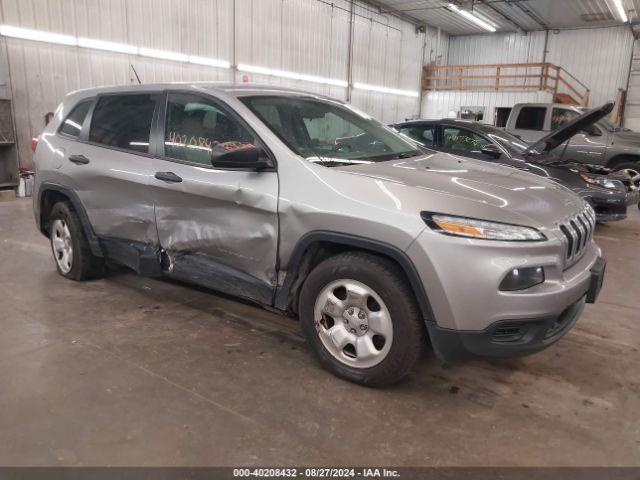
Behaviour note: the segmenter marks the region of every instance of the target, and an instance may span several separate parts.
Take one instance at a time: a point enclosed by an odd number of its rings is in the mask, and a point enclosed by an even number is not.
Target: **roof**
[[[409,126],[412,124],[432,124],[455,125],[481,131],[488,131],[503,130],[500,128],[492,125],[471,120],[450,118],[444,118],[439,120],[429,119],[419,119],[395,123],[396,126]]]
[[[274,86],[257,84],[234,84],[226,82],[183,82],[151,83],[120,85],[82,89],[70,92],[70,96],[78,94],[83,97],[93,95],[108,93],[123,93],[139,91],[153,92],[179,88],[180,89],[206,90],[221,91],[236,96],[265,95],[301,95],[328,98],[315,93],[302,90]]]

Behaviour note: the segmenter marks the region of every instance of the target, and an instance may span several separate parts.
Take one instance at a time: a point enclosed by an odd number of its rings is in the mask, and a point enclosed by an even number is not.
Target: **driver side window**
[[[164,144],[166,156],[180,160],[210,166],[210,156],[213,147],[218,146],[231,150],[245,147],[249,144],[255,144],[255,139],[249,131],[230,114],[210,99],[192,94],[170,93],[168,97],[166,116],[166,123]]]
[[[458,152],[465,152],[469,153],[480,154],[483,147],[490,143],[488,140],[468,130],[456,127],[443,127],[443,148]]]

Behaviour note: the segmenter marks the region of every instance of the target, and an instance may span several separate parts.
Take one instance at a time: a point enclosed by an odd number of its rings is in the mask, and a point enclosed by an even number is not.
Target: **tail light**
[[[31,148],[34,153],[35,151],[40,137],[39,135],[31,138]]]

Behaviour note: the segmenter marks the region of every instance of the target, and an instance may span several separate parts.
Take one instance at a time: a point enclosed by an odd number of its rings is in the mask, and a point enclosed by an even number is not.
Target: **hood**
[[[441,153],[437,153],[429,156],[334,168],[357,175],[361,175],[410,187],[423,191],[441,194],[436,197],[438,205],[430,205],[425,197],[423,210],[438,208],[439,212],[459,215],[476,216],[476,212],[482,212],[483,218],[489,220],[511,222],[518,221],[522,224],[533,226],[549,226],[581,209],[584,201],[564,187],[543,177],[525,172],[509,167],[491,164],[487,162]],[[412,193],[419,203],[423,201]]]
[[[556,129],[533,144],[524,153],[542,153],[551,151],[579,132],[589,127],[612,111],[615,103],[608,103],[600,107],[589,111]]]

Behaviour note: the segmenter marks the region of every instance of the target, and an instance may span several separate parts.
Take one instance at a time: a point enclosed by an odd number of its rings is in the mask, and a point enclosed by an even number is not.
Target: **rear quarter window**
[[[522,107],[518,116],[515,127],[516,129],[533,130],[543,130],[546,113],[546,107]]]
[[[148,153],[151,126],[156,102],[150,94],[131,94],[127,95],[111,95],[100,97],[92,115],[89,139],[92,142],[112,147],[144,153]]]
[[[67,136],[78,138],[82,129],[82,126],[92,103],[93,99],[82,101],[76,105],[62,123],[59,129],[59,132]]]

